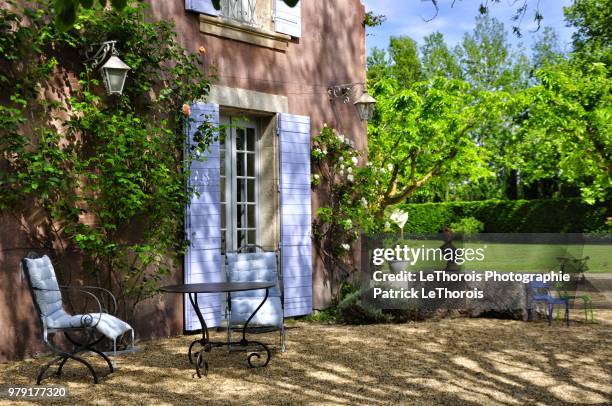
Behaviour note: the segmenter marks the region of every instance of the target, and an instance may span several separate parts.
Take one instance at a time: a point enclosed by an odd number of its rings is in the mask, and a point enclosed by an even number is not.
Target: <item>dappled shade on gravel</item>
[[[543,320],[530,323],[508,320],[451,318],[409,324],[356,326],[315,324],[302,322],[291,324],[288,331],[288,351],[282,354],[276,352],[266,369],[248,369],[244,353],[215,349],[209,357],[210,373],[206,379],[192,378],[193,370],[186,357],[187,346],[195,337],[185,336],[140,343],[140,351],[134,354],[117,357],[118,370],[113,374],[102,378],[100,385],[93,385],[84,367],[72,362],[67,364],[63,379],[49,378],[44,384],[69,386],[70,397],[58,404],[228,404],[293,404],[298,403],[367,404],[411,403],[426,404],[521,404],[532,403],[559,404],[570,402],[600,404],[612,401],[612,311],[601,310],[597,314],[598,324],[583,324],[578,316],[567,329],[558,322],[550,329]],[[47,358],[0,364],[0,384],[33,384],[38,369]],[[273,342],[276,336],[271,334],[261,338]],[[223,339],[224,333],[214,333],[217,339]],[[98,369],[103,370],[102,363],[95,363]]]

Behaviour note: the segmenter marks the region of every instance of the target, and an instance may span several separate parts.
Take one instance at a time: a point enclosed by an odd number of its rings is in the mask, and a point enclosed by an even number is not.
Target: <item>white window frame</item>
[[[224,165],[223,177],[225,178],[224,195],[221,200],[223,208],[225,211],[225,224],[222,224],[222,231],[225,242],[222,247],[222,256],[227,251],[231,251],[240,248],[235,240],[238,230],[238,205],[236,201],[238,178],[234,167],[237,155],[236,134],[237,129],[245,129],[250,128],[254,130],[255,136],[255,142],[254,149],[255,161],[254,165],[255,173],[254,179],[255,187],[254,195],[255,217],[255,242],[248,241],[252,243],[260,244],[261,240],[260,205],[261,159],[261,132],[259,122],[256,118],[228,114],[221,116],[221,125],[225,127],[226,139],[220,151],[226,155],[222,158]],[[247,223],[247,227],[240,227],[240,230],[246,230],[248,239],[248,233],[250,228]],[[245,148],[247,143],[245,138]]]

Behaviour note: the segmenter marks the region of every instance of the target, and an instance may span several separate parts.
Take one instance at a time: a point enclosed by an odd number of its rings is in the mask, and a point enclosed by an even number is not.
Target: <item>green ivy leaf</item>
[[[55,19],[56,25],[60,31],[65,31],[69,29],[74,23],[76,19],[77,13],[78,4],[77,0],[54,0],[54,6],[56,13],[56,17]]]
[[[127,4],[127,0],[111,0],[111,3],[114,9],[121,11],[125,8]]]

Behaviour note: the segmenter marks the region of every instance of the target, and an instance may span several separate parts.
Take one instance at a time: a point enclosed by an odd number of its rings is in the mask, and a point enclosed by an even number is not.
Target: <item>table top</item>
[[[275,286],[276,282],[222,282],[216,283],[205,283],[185,284],[169,285],[161,288],[162,291],[170,293],[209,293],[230,292],[245,291],[270,288]]]

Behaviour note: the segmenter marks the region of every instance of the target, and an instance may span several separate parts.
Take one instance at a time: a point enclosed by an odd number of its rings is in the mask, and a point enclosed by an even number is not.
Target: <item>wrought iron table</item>
[[[255,351],[247,355],[247,362],[250,367],[265,367],[269,362],[271,354],[269,349],[265,344],[258,341],[254,341],[246,339],[246,330],[249,323],[268,298],[269,293],[269,289],[275,286],[275,282],[224,282],[220,283],[208,283],[186,284],[171,285],[162,287],[161,290],[168,293],[180,293],[187,294],[202,327],[202,337],[194,341],[190,344],[188,352],[189,362],[194,365],[194,355],[195,357],[195,367],[197,376],[201,378],[201,368],[205,376],[208,374],[208,364],[204,357],[204,352],[210,352],[212,348],[217,347],[237,345],[244,347],[255,345],[261,347],[262,351]],[[242,339],[238,341],[215,342],[211,341],[206,323],[198,305],[198,299],[197,297],[199,293],[227,293],[260,289],[265,289],[265,297],[261,303],[250,316],[244,324],[242,331]],[[252,362],[253,357],[260,359],[263,351],[265,351],[266,358],[264,362],[258,365]],[[192,353],[193,348],[196,343],[202,347],[199,351]]]

